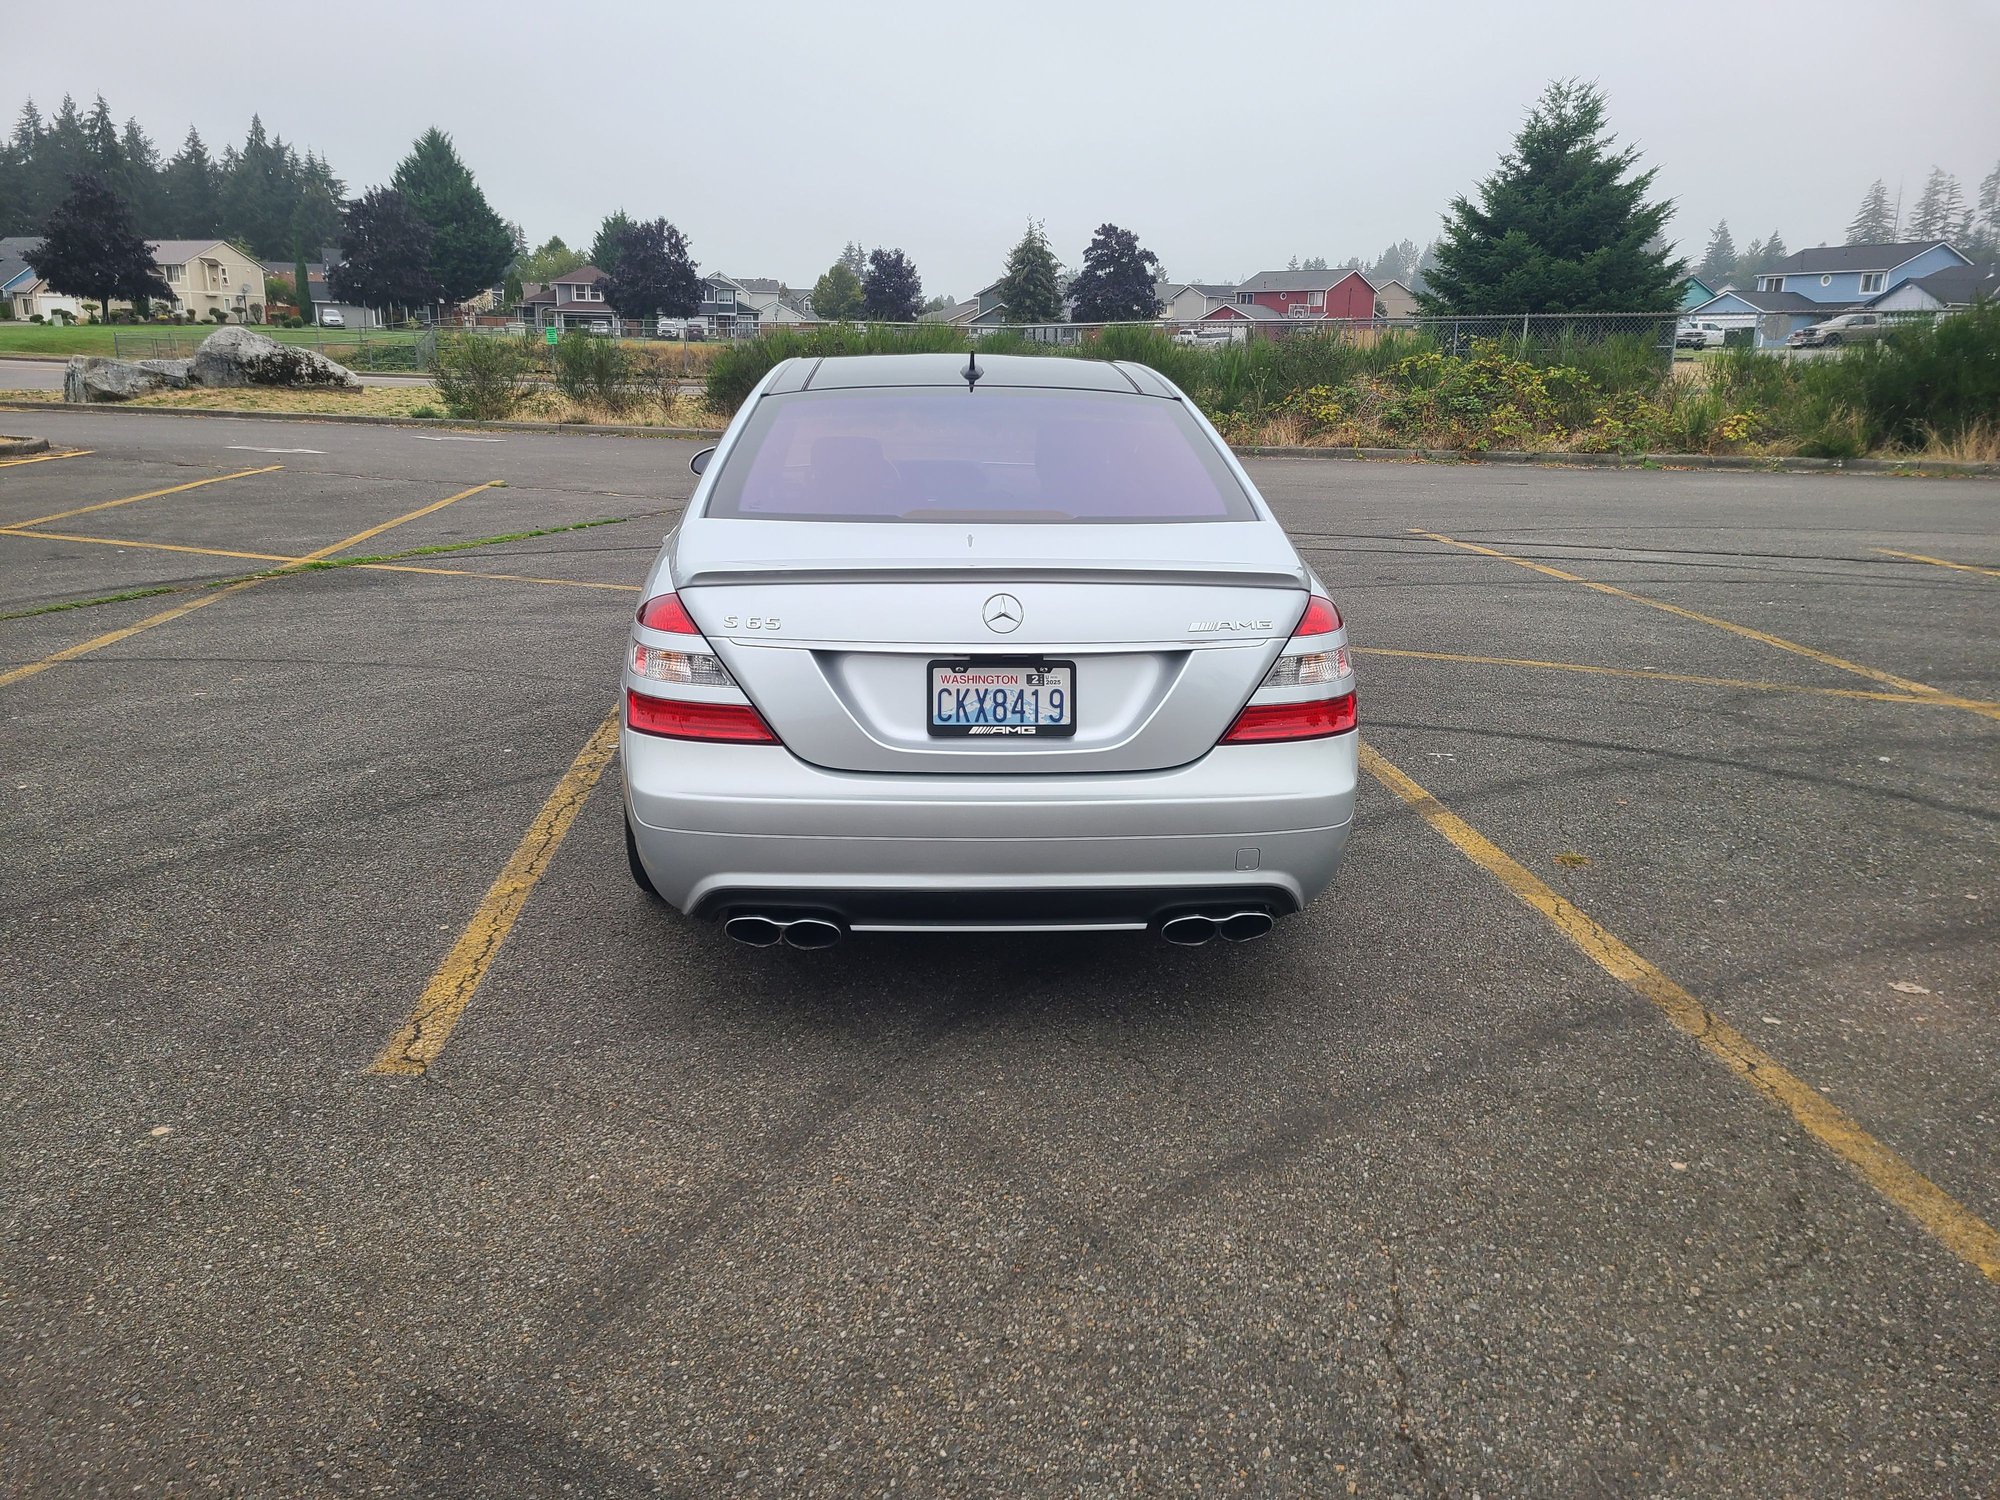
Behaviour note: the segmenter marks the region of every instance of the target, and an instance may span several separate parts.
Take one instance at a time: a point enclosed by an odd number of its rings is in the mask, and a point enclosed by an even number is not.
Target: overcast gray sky
[[[217,152],[258,112],[275,133],[326,154],[353,192],[386,179],[415,135],[433,122],[450,132],[496,208],[538,243],[551,234],[585,243],[611,208],[677,222],[704,268],[810,284],[849,239],[905,248],[931,291],[967,296],[992,276],[1028,217],[1044,220],[1057,253],[1072,265],[1100,221],[1133,227],[1175,278],[1236,278],[1298,256],[1372,257],[1393,240],[1433,238],[1447,200],[1488,172],[1545,81],[1572,74],[1601,83],[1618,137],[1640,146],[1679,209],[1672,231],[1695,256],[1722,216],[1741,246],[1778,228],[1793,249],[1838,239],[1868,184],[1879,176],[1912,203],[1933,163],[1959,175],[1970,198],[2000,156],[2000,0],[1690,0],[1668,7],[1597,0],[1411,0],[1395,5],[1242,0],[1214,3],[1015,0],[979,5],[860,0],[840,5],[772,0],[746,5],[376,1],[204,11],[216,24],[161,26],[155,0],[99,0],[82,30],[43,27],[0,51],[1,108],[105,94],[120,120],[133,114],[169,154],[192,123]]]

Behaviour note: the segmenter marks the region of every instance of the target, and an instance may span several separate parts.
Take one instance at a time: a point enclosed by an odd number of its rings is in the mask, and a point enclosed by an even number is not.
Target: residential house
[[[1210,323],[1247,324],[1273,324],[1284,325],[1294,321],[1284,313],[1262,303],[1238,301],[1219,305],[1199,321]]]
[[[265,315],[266,291],[263,265],[226,241],[207,239],[150,241],[156,265],[172,293],[171,309],[198,322],[210,322],[218,311],[225,321],[262,323]]]
[[[1234,300],[1236,288],[1230,285],[1216,284],[1183,283],[1165,284],[1157,291],[1165,310],[1162,317],[1173,322],[1192,322],[1201,320],[1217,308]]]
[[[1677,295],[1677,304],[1682,312],[1686,312],[1711,300],[1718,294],[1719,288],[1711,287],[1697,277],[1689,276],[1680,283]]]
[[[812,313],[809,292],[795,292],[784,282],[769,278],[732,278],[738,288],[739,310],[747,307],[753,314],[760,329],[807,324],[816,321]]]
[[[1869,304],[1872,309],[1887,312],[1942,312],[1963,308],[1976,302],[2000,300],[2000,261],[1943,270],[1904,281],[1884,292]]]
[[[323,260],[307,261],[306,269],[308,278],[307,305],[301,307],[301,315],[308,323],[324,324],[329,313],[337,315],[344,330],[385,327],[386,323],[380,311],[340,300],[332,293],[328,281],[329,264]],[[268,260],[261,263],[267,276],[282,275],[289,281],[295,278],[296,267],[293,262]]]
[[[689,322],[699,322],[709,337],[726,339],[751,337],[757,332],[757,311],[742,283],[725,275],[715,274],[703,277],[703,298],[697,317]]]
[[[27,263],[27,257],[42,244],[40,236],[0,238],[0,299],[4,299],[15,318],[25,321],[38,314],[48,321],[58,312],[63,312],[80,321],[84,317],[79,299],[51,291]]]
[[[1377,318],[1391,320],[1412,319],[1421,316],[1421,307],[1415,295],[1404,282],[1397,278],[1369,279],[1375,294],[1375,314]]]
[[[1797,252],[1757,276],[1755,289],[1724,291],[1684,311],[1687,315],[1754,327],[1757,347],[1783,347],[1792,334],[1828,317],[1866,307],[1907,282],[1972,264],[1947,242],[1936,240],[1818,247]]]
[[[955,326],[973,329],[986,329],[1002,326],[1010,321],[1000,290],[1001,283],[997,281],[980,288],[970,301],[956,304],[945,321]]]
[[[1234,288],[1235,307],[1264,306],[1287,318],[1372,321],[1375,316],[1375,289],[1360,271],[1344,268],[1319,271],[1263,271]]]
[[[602,287],[604,273],[594,266],[584,265],[564,273],[548,282],[525,284],[517,311],[522,321],[536,328],[557,327],[560,331],[575,328],[592,329],[601,323],[611,332],[622,332],[622,322],[605,302]]]

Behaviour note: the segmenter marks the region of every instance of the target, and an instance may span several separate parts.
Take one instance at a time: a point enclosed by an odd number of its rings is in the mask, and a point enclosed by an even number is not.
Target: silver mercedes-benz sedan
[[[768,372],[698,470],[702,479],[650,571],[625,660],[622,746],[629,864],[641,887],[747,943],[826,947],[850,932],[1152,930],[1177,943],[1258,937],[1328,888],[1352,819],[1357,774],[1355,681],[1341,616],[1220,437],[1175,386],[1147,366],[1077,359],[936,354],[787,360]]]

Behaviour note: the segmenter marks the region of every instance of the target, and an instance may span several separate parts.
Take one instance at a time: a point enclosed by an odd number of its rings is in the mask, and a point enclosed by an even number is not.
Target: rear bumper
[[[1233,903],[1281,914],[1298,910],[1329,886],[1342,858],[1355,798],[1356,736],[1217,749],[1188,766],[1160,772],[1053,776],[908,776],[834,772],[809,765],[778,747],[701,744],[622,732],[626,804],[641,862],[665,900],[703,918],[779,908],[830,915],[857,929],[1144,927],[1177,910]]]

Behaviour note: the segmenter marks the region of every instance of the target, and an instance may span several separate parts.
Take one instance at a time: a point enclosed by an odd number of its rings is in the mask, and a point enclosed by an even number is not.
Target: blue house
[[[1968,258],[1943,241],[1825,246],[1799,251],[1757,276],[1754,290],[1728,290],[1686,311],[1686,316],[1718,319],[1754,329],[1754,343],[1761,348],[1783,347],[1792,334],[1820,320],[1867,306],[1905,282],[1972,265]]]

